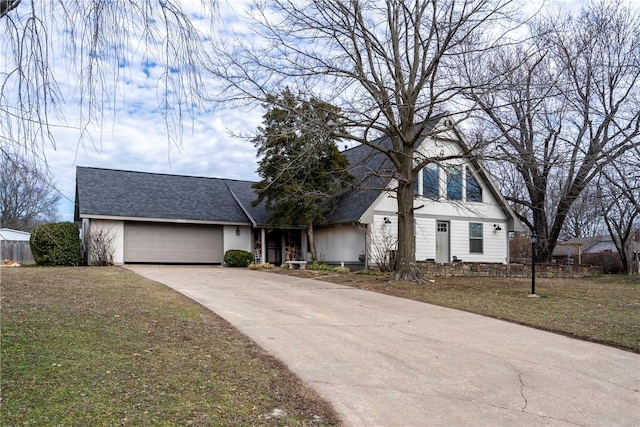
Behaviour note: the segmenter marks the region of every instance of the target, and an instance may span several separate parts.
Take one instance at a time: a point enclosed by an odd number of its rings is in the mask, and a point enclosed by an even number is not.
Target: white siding
[[[343,226],[341,227],[335,227],[317,230],[315,231],[316,247],[320,261],[333,263],[346,262],[359,262],[358,256],[365,253],[365,231],[355,226]]]
[[[498,231],[494,231],[493,223],[482,222],[481,220],[474,220],[466,221],[452,220],[450,229],[451,243],[451,257],[456,256],[464,262],[486,262],[507,263],[507,244],[505,224],[501,225],[502,230]],[[483,253],[471,253],[469,241],[469,222],[483,223]]]
[[[223,231],[223,254],[232,249],[237,249],[252,252],[252,232],[250,227],[246,226],[224,226]],[[240,231],[240,235],[235,234],[237,229]]]
[[[120,265],[124,264],[124,221],[108,220],[99,220],[93,219],[86,222],[83,221],[83,225],[87,224],[87,230],[83,230],[83,234],[86,238],[85,242],[85,248],[90,251],[90,244],[91,234],[103,230],[112,238],[113,261],[115,265]],[[89,251],[89,255],[88,264],[95,264],[95,259]]]
[[[416,259],[420,261],[436,258],[436,220],[450,222],[449,240],[450,256],[469,262],[493,262],[506,263],[508,259],[508,218],[487,183],[481,180],[475,169],[459,160],[454,159],[444,164],[464,164],[462,175],[462,200],[446,200],[446,182],[441,170],[440,177],[440,199],[434,200],[419,196],[414,200]],[[369,214],[361,219],[364,223],[373,224],[372,230],[376,231],[386,216],[393,222],[385,227],[397,234],[397,202],[392,192],[383,195],[374,205]],[[461,153],[459,145],[455,142],[443,140],[427,141],[416,151],[428,156],[454,156]],[[466,202],[466,167],[470,167],[482,190],[482,202]],[[469,223],[483,223],[483,253],[470,253],[469,240]],[[500,225],[501,231],[494,230],[494,224]],[[377,243],[370,241],[370,248]],[[422,187],[422,179],[418,184]],[[393,182],[389,188],[395,187]],[[371,236],[375,238],[375,231]]]
[[[434,260],[436,257],[436,246],[435,242],[436,224],[436,220],[432,218],[415,217],[415,230],[416,252],[416,260],[420,261],[424,261],[428,259]]]

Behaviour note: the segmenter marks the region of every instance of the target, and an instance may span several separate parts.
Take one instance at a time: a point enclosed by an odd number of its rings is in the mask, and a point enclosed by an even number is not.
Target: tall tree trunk
[[[398,229],[397,250],[395,258],[395,276],[396,280],[400,280],[421,281],[421,274],[416,263],[415,252],[414,225],[414,206],[413,175],[413,147],[409,148],[405,147],[405,152],[401,160],[403,163],[398,179],[398,187],[396,191],[398,207]]]

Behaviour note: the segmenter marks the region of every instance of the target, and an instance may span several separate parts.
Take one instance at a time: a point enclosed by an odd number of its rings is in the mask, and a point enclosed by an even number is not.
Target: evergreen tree
[[[273,226],[306,226],[313,261],[317,260],[314,233],[314,224],[322,224],[336,197],[341,193],[352,178],[347,171],[348,161],[339,151],[334,137],[336,130],[343,126],[339,118],[339,109],[331,104],[312,98],[307,100],[294,94],[287,88],[281,94],[268,96],[267,111],[263,117],[263,126],[258,128],[258,134],[253,140],[259,157],[258,172],[262,179],[254,185],[258,198],[252,203],[256,205],[264,201],[269,214],[268,223]]]

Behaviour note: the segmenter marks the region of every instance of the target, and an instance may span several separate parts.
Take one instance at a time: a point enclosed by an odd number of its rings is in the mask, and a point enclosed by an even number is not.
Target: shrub
[[[247,251],[235,249],[231,249],[226,252],[224,257],[224,261],[227,266],[234,267],[247,267],[253,260],[253,254]]]
[[[333,266],[323,263],[312,263],[307,266],[307,269],[311,270],[320,271],[330,271],[345,274],[350,272],[350,268],[343,266]]]
[[[274,266],[272,264],[268,263],[262,263],[258,264],[254,263],[250,263],[248,267],[252,270],[269,270],[274,268]]]
[[[92,229],[89,230],[88,243],[92,259],[89,262],[99,266],[112,266],[114,257],[114,242],[115,236],[109,229],[105,228]]]
[[[310,270],[321,271],[331,271],[335,268],[325,263],[311,263],[313,264],[309,264],[306,268]]]
[[[73,222],[60,222],[40,225],[35,228],[31,234],[30,241],[30,246],[35,262],[39,265],[43,265],[54,266],[58,265],[75,266],[80,264],[82,259],[81,250],[81,242],[79,237],[78,228]]]

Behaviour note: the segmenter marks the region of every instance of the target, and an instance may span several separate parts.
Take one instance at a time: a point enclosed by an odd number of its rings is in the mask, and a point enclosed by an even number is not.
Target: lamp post
[[[536,295],[535,286],[536,274],[535,270],[536,262],[536,251],[537,235],[534,231],[531,236],[532,252],[531,275],[531,293],[528,297],[539,297]]]

